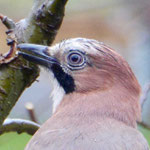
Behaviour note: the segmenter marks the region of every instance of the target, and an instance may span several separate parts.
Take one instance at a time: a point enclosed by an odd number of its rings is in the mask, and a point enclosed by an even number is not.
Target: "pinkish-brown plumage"
[[[52,116],[36,133],[28,144],[26,150],[102,150],[149,150],[148,145],[144,137],[137,129],[137,121],[140,121],[141,117],[141,110],[139,101],[140,93],[140,86],[128,64],[123,58],[111,49],[102,43],[89,39],[78,38],[74,39],[70,39],[63,42],[52,47],[49,47],[47,52],[49,56],[55,57],[60,62],[64,72],[73,78],[75,87],[74,91],[64,95],[54,114]],[[68,53],[72,53],[71,50],[75,52],[81,51],[86,58],[84,58],[85,64],[83,65],[76,64],[75,69],[73,68],[68,59]]]

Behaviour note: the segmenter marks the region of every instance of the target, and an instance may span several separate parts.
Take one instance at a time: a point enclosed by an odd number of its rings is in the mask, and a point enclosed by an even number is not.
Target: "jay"
[[[98,41],[92,39],[80,38],[73,38],[71,39],[65,40],[60,43],[50,47],[46,46],[25,43],[17,45],[19,50],[18,54],[23,56],[26,59],[44,67],[47,68],[52,79],[53,91],[52,90],[50,96],[53,101],[53,115],[41,127],[33,136],[24,150],[150,150],[147,142],[143,135],[137,130],[137,121],[140,121],[141,117],[141,109],[139,101],[140,93],[140,86],[136,78],[128,64],[122,57],[110,48]]]

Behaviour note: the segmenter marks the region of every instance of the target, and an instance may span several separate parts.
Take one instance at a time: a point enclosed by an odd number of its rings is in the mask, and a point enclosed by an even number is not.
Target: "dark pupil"
[[[79,63],[80,61],[80,56],[76,54],[72,54],[70,57],[71,62],[74,63]]]

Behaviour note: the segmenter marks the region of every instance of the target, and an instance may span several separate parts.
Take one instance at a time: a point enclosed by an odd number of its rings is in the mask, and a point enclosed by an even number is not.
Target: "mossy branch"
[[[33,9],[28,17],[22,20],[17,23],[15,23],[11,20],[7,18],[7,23],[5,19],[5,25],[6,25],[8,29],[12,29],[7,32],[9,36],[10,37],[15,37],[15,41],[17,41],[17,43],[24,43],[24,42],[40,44],[49,45],[52,43],[63,20],[65,4],[66,4],[67,0],[35,0],[34,3]],[[0,125],[2,126],[3,121],[4,121],[17,101],[19,97],[22,93],[26,87],[30,86],[39,74],[39,70],[37,66],[36,65],[32,63],[27,61],[20,57],[21,58],[16,58],[8,63],[2,64],[4,63],[1,63],[0,68]],[[4,24],[4,22],[3,18],[0,18],[3,22]]]
[[[0,135],[8,132],[18,132],[16,133],[20,134],[24,132],[28,133],[28,134],[32,135],[39,129],[40,125],[34,122],[26,120],[20,119],[6,119],[4,122],[3,126],[0,128]]]

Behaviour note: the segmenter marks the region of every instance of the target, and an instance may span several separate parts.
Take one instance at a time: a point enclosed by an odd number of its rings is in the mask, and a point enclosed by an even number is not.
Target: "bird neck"
[[[98,121],[99,119],[102,120],[102,118],[109,118],[117,120],[122,122],[127,125],[132,127],[136,127],[137,123],[136,122],[140,120],[141,111],[140,108],[139,99],[139,95],[132,93],[125,89],[118,87],[120,86],[116,86],[106,91],[102,91],[96,90],[98,91],[92,91],[84,93],[78,93],[74,92],[71,94],[65,95],[54,115],[62,116],[62,118],[67,117],[69,117],[69,119],[78,118],[76,121],[81,121],[82,119],[82,123],[85,119],[87,121],[93,120],[93,119]]]

